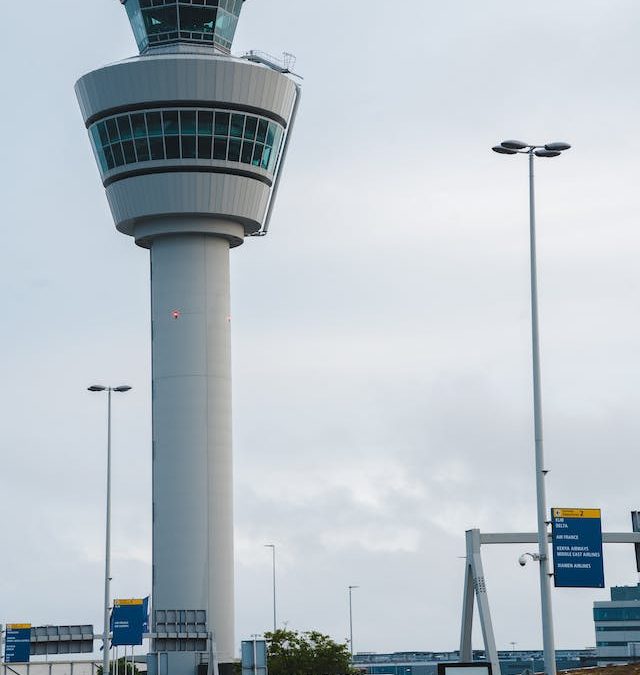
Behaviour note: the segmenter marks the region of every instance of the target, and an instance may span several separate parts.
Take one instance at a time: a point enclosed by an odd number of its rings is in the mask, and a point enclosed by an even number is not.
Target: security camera
[[[526,552],[518,558],[518,562],[521,567],[524,567],[527,563],[529,558],[534,561],[540,561],[540,555],[537,553]]]

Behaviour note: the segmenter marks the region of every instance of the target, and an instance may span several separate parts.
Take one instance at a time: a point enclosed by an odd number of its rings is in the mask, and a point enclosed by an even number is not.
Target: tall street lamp
[[[104,607],[103,642],[103,675],[108,675],[109,671],[109,618],[111,567],[111,448],[111,400],[112,392],[124,393],[131,390],[131,386],[125,385],[110,387],[99,385],[93,385],[87,388],[92,392],[107,392],[108,403],[107,408],[107,486],[106,509],[106,529],[105,562]]]
[[[275,633],[277,626],[276,599],[276,548],[274,544],[268,544],[264,546],[272,549],[272,578],[273,600],[273,629]]]
[[[354,655],[353,640],[353,622],[352,599],[352,590],[360,587],[356,585],[348,585],[349,601],[349,615],[350,637],[350,649],[352,660]]]
[[[530,256],[530,274],[532,330],[533,397],[534,417],[536,485],[538,534],[538,549],[544,657],[545,671],[547,675],[556,675],[555,651],[550,579],[545,476],[547,472],[544,461],[542,414],[541,405],[541,386],[538,311],[536,251],[534,165],[534,158],[550,158],[558,156],[571,147],[568,143],[554,142],[539,146],[519,141],[508,140],[492,148],[495,152],[506,155],[527,154],[529,161]]]

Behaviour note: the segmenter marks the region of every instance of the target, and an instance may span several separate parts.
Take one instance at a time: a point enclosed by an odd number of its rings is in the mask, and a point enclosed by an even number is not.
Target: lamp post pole
[[[88,390],[94,392],[107,392],[107,475],[106,498],[106,525],[105,548],[105,567],[103,633],[103,675],[108,675],[110,666],[109,659],[109,618],[111,567],[111,443],[112,392],[124,393],[132,388],[126,384],[116,387],[107,387],[100,385],[91,385]]]
[[[544,458],[541,386],[537,274],[535,198],[534,163],[535,157],[555,157],[571,147],[568,143],[558,142],[539,146],[518,141],[505,141],[492,149],[500,154],[527,154],[529,166],[529,195],[530,277],[532,331],[533,406],[534,418],[536,489],[539,575],[540,585],[544,662],[546,675],[556,675],[556,664],[551,593],[547,520],[546,487],[545,480],[547,472]]]
[[[273,602],[273,631],[275,632],[277,628],[277,621],[276,598],[276,548],[274,544],[268,544],[264,547],[271,548],[272,552],[272,580]]]
[[[350,637],[350,649],[352,660],[353,660],[354,651],[353,644],[353,622],[352,599],[352,590],[360,587],[356,585],[348,585],[349,599],[349,615]]]
[[[546,494],[546,470],[544,461],[543,426],[541,404],[541,377],[539,335],[537,265],[535,199],[534,168],[534,153],[530,150],[529,155],[530,213],[530,262],[531,284],[532,346],[533,372],[534,420],[537,505],[539,567],[545,672],[549,675],[556,675],[556,670],[553,619],[550,578]]]

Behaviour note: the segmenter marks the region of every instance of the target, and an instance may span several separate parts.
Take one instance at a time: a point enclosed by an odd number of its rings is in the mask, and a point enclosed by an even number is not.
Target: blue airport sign
[[[143,633],[149,633],[149,595],[143,599]]]
[[[8,624],[6,628],[5,639],[5,650],[4,659],[5,663],[28,663],[30,658],[31,624]]]
[[[601,509],[570,509],[552,508],[552,537],[555,587],[592,588],[604,588],[603,550],[602,546]]]
[[[248,640],[241,642],[241,661],[242,675],[267,675],[267,645],[266,640],[262,639]]]
[[[148,598],[143,599],[127,599],[115,600],[111,616],[112,646],[133,645],[143,645],[143,635],[148,629]]]

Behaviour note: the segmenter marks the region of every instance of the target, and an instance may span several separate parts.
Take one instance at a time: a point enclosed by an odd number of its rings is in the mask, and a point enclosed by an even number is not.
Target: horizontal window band
[[[263,183],[271,189],[273,182],[269,178],[250,171],[239,169],[220,167],[194,166],[185,166],[153,167],[143,169],[123,171],[111,176],[103,181],[103,186],[106,188],[118,181],[134,177],[153,174],[170,173],[201,173],[224,174],[249,178]]]
[[[148,161],[170,160],[169,165],[177,163],[186,165],[227,167],[231,164],[241,164],[238,169],[256,171],[255,167],[260,167],[271,178],[275,169],[284,130],[280,125],[272,121],[249,114],[198,109],[170,110],[161,110],[122,114],[94,123],[89,130],[92,144],[104,179],[115,168],[140,164],[136,169],[144,169]],[[200,162],[195,160],[217,160],[214,164]],[[179,160],[188,160],[184,164]]]
[[[265,117],[279,124],[286,129],[288,121],[273,112],[252,106],[222,102],[185,100],[175,100],[171,101],[152,101],[136,104],[132,104],[115,107],[104,110],[89,117],[85,123],[87,129],[93,124],[106,118],[120,114],[147,111],[191,108],[209,110],[216,110],[228,112],[243,112]]]
[[[640,625],[631,626],[625,625],[616,625],[614,626],[596,626],[596,632],[640,632]]]

